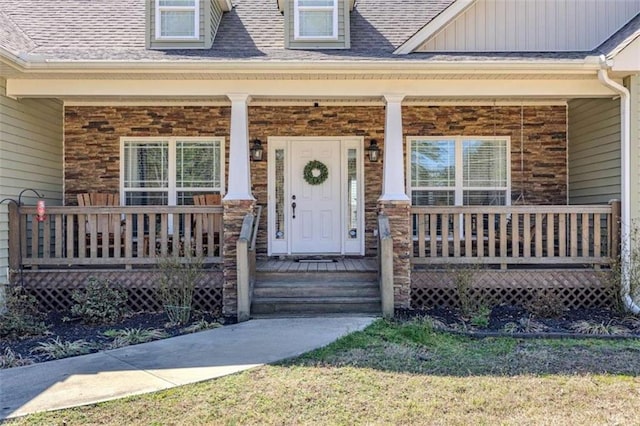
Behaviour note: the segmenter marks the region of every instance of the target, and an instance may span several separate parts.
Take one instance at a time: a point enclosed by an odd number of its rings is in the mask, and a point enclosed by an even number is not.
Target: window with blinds
[[[453,137],[451,138],[409,138],[408,142],[409,146],[408,167],[410,171],[410,192],[413,205],[504,205],[510,202],[510,155],[509,146],[511,141],[507,138],[484,138]]]
[[[199,0],[156,0],[156,38],[161,39],[199,39]]]
[[[125,205],[186,205],[193,204],[193,195],[205,193],[222,193],[224,186],[224,138],[171,138],[163,139],[141,138],[124,138],[122,142],[122,166],[121,179]]]
[[[337,29],[338,25],[338,0],[295,0],[294,7],[294,30],[296,39],[335,39],[338,35]]]

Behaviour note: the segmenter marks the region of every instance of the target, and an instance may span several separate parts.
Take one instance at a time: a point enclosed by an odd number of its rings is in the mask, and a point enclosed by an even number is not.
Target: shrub
[[[525,309],[532,314],[541,318],[556,318],[562,315],[562,314],[566,309],[564,305],[555,292],[546,289],[544,290],[537,290],[532,299],[525,303]]]
[[[0,354],[0,369],[4,369],[23,366],[32,364],[34,362],[28,358],[24,358],[19,354],[14,353],[10,348],[6,348],[3,354]]]
[[[147,342],[168,337],[168,334],[162,330],[158,329],[127,328],[123,330],[108,330],[102,334],[106,336],[114,339],[110,347],[115,348]]]
[[[470,323],[474,326],[482,328],[488,328],[490,323],[490,319],[491,309],[485,306],[480,306],[476,311],[471,318]]]
[[[72,342],[66,341],[61,341],[59,337],[54,338],[46,342],[40,342],[36,348],[32,350],[32,353],[42,353],[49,359],[59,359],[89,353],[94,347],[94,345],[84,340],[77,340]]]
[[[72,298],[75,303],[71,309],[71,313],[75,316],[81,317],[83,322],[89,324],[107,324],[117,322],[124,316],[127,311],[126,300],[127,302],[127,294],[125,290],[116,288],[109,280],[90,277],[84,290],[72,292]]]
[[[160,275],[159,297],[170,322],[174,324],[184,325],[188,323],[191,317],[191,310],[193,295],[197,281],[202,273],[203,259],[198,257],[191,257],[181,258],[172,256],[158,258],[158,267]]]
[[[477,267],[470,267],[468,268],[450,270],[453,274],[454,285],[455,285],[461,311],[463,315],[468,316],[473,315],[480,306],[482,301],[476,299],[473,294],[473,288],[472,288],[474,277]]]
[[[19,338],[44,334],[47,328],[43,322],[44,314],[38,311],[36,298],[31,295],[25,293],[21,287],[8,287],[6,293],[6,311],[0,315],[0,337]]]
[[[584,321],[578,321],[571,325],[571,329],[577,333],[586,334],[615,335],[628,334],[630,330],[625,327],[613,324],[612,321],[606,323],[602,322],[595,322],[583,320]]]

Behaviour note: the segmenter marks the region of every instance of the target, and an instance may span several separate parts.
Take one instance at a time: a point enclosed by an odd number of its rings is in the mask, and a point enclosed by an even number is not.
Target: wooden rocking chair
[[[205,214],[201,216],[202,218],[202,234],[203,246],[208,247],[212,242],[214,246],[218,247],[220,243],[220,234],[222,231],[222,219],[220,215],[216,214]],[[194,206],[220,206],[222,203],[220,194],[199,194],[193,196]],[[212,241],[209,241],[209,236],[212,236]],[[220,250],[213,249],[213,252],[218,251]]]
[[[114,245],[117,237],[120,244],[122,239],[122,228],[120,214],[103,214],[97,215],[91,214],[86,217],[85,226],[85,236],[86,246],[88,251],[92,250],[91,243],[92,234],[96,236],[97,248],[107,249],[115,254]],[[83,207],[110,206],[120,206],[118,194],[108,193],[81,193],[77,194],[78,206]],[[96,248],[95,253],[89,253],[94,256],[100,255]],[[122,244],[118,245],[122,248]]]

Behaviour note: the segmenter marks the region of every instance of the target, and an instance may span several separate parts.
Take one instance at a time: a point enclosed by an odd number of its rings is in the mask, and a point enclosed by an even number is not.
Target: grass
[[[640,396],[640,340],[521,340],[510,338],[473,339],[434,331],[429,321],[393,323],[380,320],[362,332],[354,333],[328,346],[291,360],[215,380],[91,406],[34,415],[9,422],[16,425],[37,424],[194,424],[454,424],[638,424],[637,407]]]

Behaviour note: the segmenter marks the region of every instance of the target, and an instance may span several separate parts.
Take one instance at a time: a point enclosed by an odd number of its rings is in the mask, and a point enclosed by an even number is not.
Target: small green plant
[[[0,354],[0,369],[4,369],[23,366],[32,364],[34,362],[28,358],[24,358],[19,354],[14,353],[10,348],[6,348],[4,353]]]
[[[81,317],[83,322],[89,324],[108,324],[120,321],[127,311],[126,300],[127,302],[127,294],[125,290],[117,288],[109,280],[90,277],[84,290],[77,290],[72,293],[72,298],[75,303],[71,309],[72,315]]]
[[[491,309],[486,306],[480,306],[473,314],[470,320],[470,322],[473,326],[481,328],[488,328],[490,321]]]
[[[561,316],[566,309],[562,302],[555,292],[548,289],[538,289],[530,300],[525,303],[525,309],[532,314],[541,318],[556,318]]]
[[[36,298],[24,292],[21,287],[8,287],[6,290],[6,310],[0,316],[0,337],[19,338],[44,334],[47,328],[43,320],[45,315],[38,311]]]
[[[571,325],[570,328],[577,333],[586,334],[615,335],[628,334],[630,330],[625,327],[613,324],[612,321],[606,323],[602,322],[599,323],[590,321],[583,320],[585,321],[578,321]]]
[[[84,340],[68,341],[61,341],[59,336],[46,342],[40,342],[36,348],[32,350],[32,353],[36,353],[43,354],[48,359],[58,359],[90,353],[94,346],[94,345]]]
[[[203,259],[199,257],[193,257],[189,256],[182,258],[171,256],[158,258],[158,268],[160,275],[159,297],[171,324],[184,325],[190,322],[193,296],[196,284],[202,273]]]
[[[162,330],[149,328],[150,329],[132,328],[128,328],[121,330],[108,330],[103,333],[106,336],[114,339],[110,346],[111,348],[115,348],[143,343],[168,337],[168,334]]]
[[[186,327],[181,329],[181,332],[186,333],[193,333],[206,330],[211,329],[217,328],[223,326],[218,322],[210,322],[204,319],[201,319]]]

